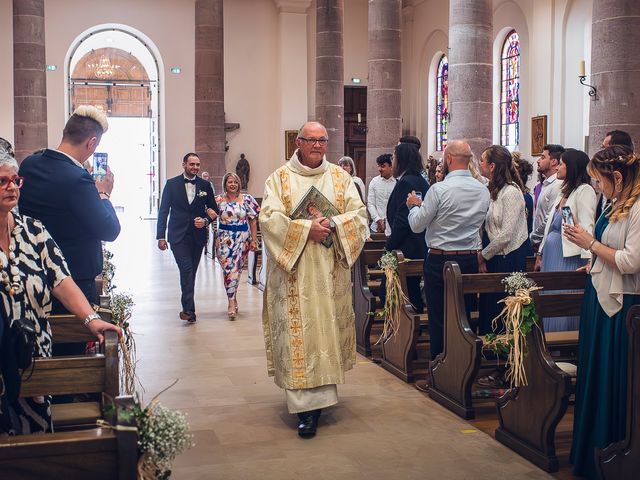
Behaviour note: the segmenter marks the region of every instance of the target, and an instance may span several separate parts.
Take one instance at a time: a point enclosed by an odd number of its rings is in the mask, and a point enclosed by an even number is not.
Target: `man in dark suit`
[[[91,106],[80,106],[69,119],[64,129],[62,141],[57,149],[47,149],[40,153],[29,156],[20,164],[19,175],[25,178],[19,201],[20,212],[41,221],[59,246],[66,260],[73,279],[90,302],[98,304],[95,279],[103,270],[102,241],[114,241],[120,233],[120,224],[109,198],[113,188],[114,178],[110,171],[102,178],[93,179],[81,164],[92,156],[108,126],[106,114]],[[54,313],[64,312],[62,305],[54,298],[53,309]]]
[[[219,213],[211,184],[197,176],[200,168],[200,158],[194,153],[188,153],[184,156],[182,165],[184,173],[167,180],[162,195],[157,224],[158,249],[165,251],[169,243],[180,273],[181,296],[182,310],[179,315],[181,319],[192,323],[196,321],[194,297],[194,285],[196,275],[206,238],[206,228]],[[169,219],[167,233],[167,216]]]
[[[387,206],[387,220],[391,229],[391,235],[386,239],[385,250],[401,250],[405,257],[411,259],[424,259],[427,250],[423,232],[413,233],[408,222],[409,209],[406,204],[407,195],[413,191],[421,193],[423,199],[429,187],[427,181],[421,176],[422,166],[422,159],[417,146],[414,142],[400,142],[395,149],[393,159],[394,176],[397,182],[389,198]],[[422,314],[424,307],[420,286],[420,279],[417,277],[407,279],[408,297],[417,312]]]

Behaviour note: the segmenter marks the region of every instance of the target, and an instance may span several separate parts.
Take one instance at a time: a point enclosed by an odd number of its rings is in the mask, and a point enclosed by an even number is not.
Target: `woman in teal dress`
[[[589,174],[599,181],[604,194],[611,202],[611,206],[605,210],[597,221],[593,237],[579,225],[564,225],[566,238],[580,247],[591,251],[593,259],[587,284],[580,322],[578,369],[571,458],[575,475],[598,479],[595,462],[595,450],[604,448],[614,442],[624,439],[625,433],[627,389],[628,336],[624,320],[631,305],[640,303],[640,165],[640,160],[628,147],[612,146],[597,153],[590,162],[588,168]]]

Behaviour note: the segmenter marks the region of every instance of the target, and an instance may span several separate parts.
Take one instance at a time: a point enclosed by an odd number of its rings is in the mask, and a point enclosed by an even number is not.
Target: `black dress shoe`
[[[314,411],[303,412],[298,414],[299,419],[298,430],[298,435],[303,438],[312,438],[316,433],[318,421],[321,411],[322,410],[312,410]]]

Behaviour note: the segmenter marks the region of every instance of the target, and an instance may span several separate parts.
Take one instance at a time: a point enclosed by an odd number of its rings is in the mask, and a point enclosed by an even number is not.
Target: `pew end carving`
[[[401,308],[398,331],[382,344],[382,357],[381,366],[404,381],[410,383],[415,380],[414,363],[417,356],[416,350],[420,321],[420,316],[414,312],[412,304],[407,300]],[[402,290],[407,296],[407,277],[423,277],[423,260],[413,260],[405,259],[401,251],[395,251],[399,264],[399,275]]]
[[[511,389],[496,401],[499,426],[494,433],[496,439],[547,472],[556,472],[559,468],[559,462],[556,455],[555,438],[557,426],[565,414],[569,405],[570,397],[574,391],[572,376],[560,369],[549,352],[549,345],[554,349],[563,347],[577,346],[578,332],[552,332],[546,335],[546,342],[542,321],[543,317],[571,316],[580,314],[584,292],[546,293],[534,292],[533,297],[539,317],[539,328],[534,328],[527,338],[527,353],[524,357],[523,364],[529,385]],[[567,340],[567,333],[572,333],[574,338]]]

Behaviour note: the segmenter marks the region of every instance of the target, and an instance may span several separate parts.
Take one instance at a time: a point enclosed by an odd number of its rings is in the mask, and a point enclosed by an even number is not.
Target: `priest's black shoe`
[[[312,438],[316,433],[318,421],[321,411],[322,410],[312,410],[314,411],[303,412],[298,414],[299,419],[298,430],[298,435],[303,438]]]

